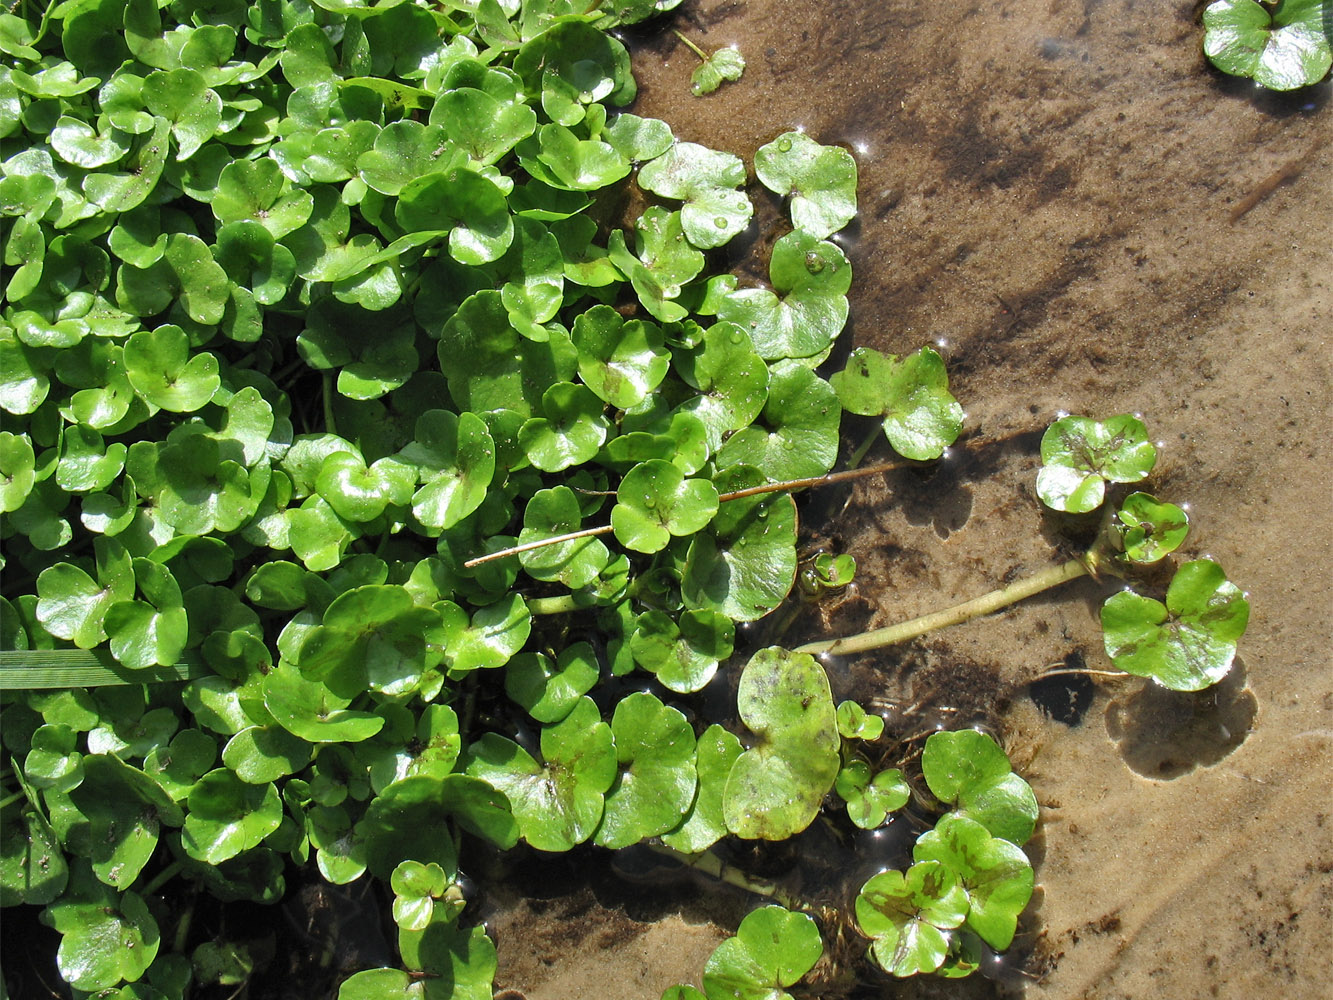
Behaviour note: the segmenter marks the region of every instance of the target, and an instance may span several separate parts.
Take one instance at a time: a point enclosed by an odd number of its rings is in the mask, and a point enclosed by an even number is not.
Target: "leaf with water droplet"
[[[819,238],[825,238],[842,228],[856,216],[857,167],[852,155],[841,147],[821,145],[804,133],[789,132],[759,149],[755,155],[755,172],[764,185],[780,195],[790,197],[790,210],[794,228],[805,230]]]
[[[725,81],[736,81],[740,79],[745,69],[745,61],[741,53],[734,47],[728,47],[717,50],[707,57],[691,74],[691,92],[697,97],[713,92]]]
[[[1328,0],[1287,0],[1268,7],[1252,0],[1218,0],[1206,8],[1203,14],[1204,31],[1203,52],[1217,68],[1229,74],[1253,78],[1259,85],[1276,90],[1290,90],[1317,83],[1328,73],[1333,61],[1333,41],[1330,37]]]
[[[690,536],[710,522],[718,509],[718,490],[706,479],[687,479],[682,471],[672,463],[661,460],[651,460],[637,465],[626,474],[617,491],[617,502],[611,513],[611,521],[617,540],[630,549],[640,552],[655,552],[664,548],[672,536]]]
[[[677,142],[667,152],[641,167],[638,179],[640,186],[662,197],[683,201],[681,216],[685,236],[696,248],[709,249],[724,245],[747,226],[753,213],[753,206],[741,188],[747,179],[742,160],[732,154],[711,150],[695,143]]]
[[[718,467],[744,463],[759,468],[774,481],[820,476],[829,472],[837,458],[841,407],[832,387],[807,367],[795,361],[784,361],[771,366],[768,397],[759,421],[739,430],[725,441],[717,455]]]

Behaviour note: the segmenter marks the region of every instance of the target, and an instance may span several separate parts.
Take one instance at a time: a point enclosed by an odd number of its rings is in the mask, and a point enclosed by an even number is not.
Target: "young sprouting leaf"
[[[1033,869],[1024,852],[1009,841],[993,836],[983,825],[960,815],[951,813],[941,818],[934,828],[918,838],[912,854],[915,861],[937,861],[956,874],[968,896],[967,925],[991,947],[1001,952],[1012,943],[1018,917],[1031,899],[1034,883]]]
[[[704,59],[703,63],[691,73],[691,91],[696,97],[713,92],[725,81],[735,81],[740,79],[745,69],[745,59],[735,47],[726,47],[715,51]]]
[[[543,653],[527,653],[516,656],[506,665],[505,692],[537,721],[543,723],[561,722],[597,682],[600,672],[596,655],[589,643],[577,642],[560,651],[555,664]]]
[[[1160,501],[1147,493],[1135,492],[1126,497],[1117,513],[1118,529],[1126,558],[1137,563],[1153,563],[1174,551],[1182,544],[1188,532],[1188,515],[1180,506]]]
[[[857,702],[846,700],[838,704],[836,711],[837,723],[840,735],[845,739],[859,739],[871,741],[879,738],[884,729],[884,720],[882,716],[869,714]]]
[[[227,768],[218,768],[202,776],[190,792],[181,841],[186,853],[192,858],[215,865],[256,847],[279,826],[283,813],[280,799],[272,783],[248,784]]]
[[[1028,783],[1013,772],[1006,754],[991,737],[971,729],[954,732],[937,732],[928,737],[921,759],[923,773],[930,791],[945,804],[954,805],[957,813],[980,823],[993,835],[1020,846],[1032,836],[1038,814],[1036,797]]]
[[[490,732],[469,747],[463,760],[466,773],[489,783],[508,797],[523,837],[537,850],[566,851],[591,837],[601,820],[605,794],[615,780],[617,764],[610,725],[602,721],[594,703],[585,696],[562,722],[542,729],[540,743],[544,764],[537,763],[521,746]]]
[[[134,982],[142,977],[157,955],[160,939],[158,926],[142,897],[133,891],[121,892],[96,880],[85,865],[76,865],[70,887],[61,898],[49,904],[41,913],[41,921],[62,934],[56,960],[61,975],[73,988],[94,992],[115,987],[123,981]]]
[[[939,862],[934,860],[915,863],[906,872],[891,870],[872,876],[861,889],[856,899],[855,910],[858,928],[872,940],[871,955],[883,969],[898,977],[935,971],[943,962],[949,949],[945,932],[961,925],[968,911],[968,898],[955,873]]]
[[[540,581],[559,581],[571,589],[586,587],[595,581],[610,561],[610,551],[598,537],[582,537],[539,547],[520,554],[519,561],[529,576]],[[524,526],[518,538],[520,545],[574,532],[582,527],[582,514],[578,498],[567,485],[536,491],[524,510]]]
[[[1333,42],[1330,38],[1327,0],[1281,0],[1275,4],[1262,5],[1254,0],[1215,0],[1203,12],[1205,56],[1219,69],[1235,76],[1252,77],[1259,85],[1275,90],[1290,90],[1317,83],[1328,73],[1333,61]]]
[[[846,297],[853,273],[845,255],[837,246],[799,228],[779,239],[774,246],[769,269],[772,289],[749,288],[731,292],[722,299],[718,309],[719,318],[748,330],[757,351],[765,360],[820,358],[830,347],[845,325],[849,309]]]
[[[616,408],[628,409],[642,402],[661,382],[669,370],[670,355],[665,346],[660,328],[653,323],[640,320],[625,321],[618,311],[607,305],[597,305],[576,317],[571,331],[572,341],[578,352],[578,370],[583,382],[604,401]]]
[[[662,197],[682,201],[681,222],[685,236],[696,248],[709,249],[722,246],[746,228],[753,213],[753,207],[742,188],[747,176],[742,161],[732,154],[708,149],[695,143],[679,142],[640,169],[638,180],[641,187]]]
[[[831,377],[831,383],[844,408],[859,415],[882,417],[885,434],[896,451],[908,459],[921,460],[938,458],[960,433],[963,417],[962,408],[949,392],[947,371],[939,354],[928,346],[904,357],[886,356],[870,348],[857,348],[852,354],[845,369]]]
[[[1106,482],[1123,483],[1136,482],[1146,477],[1156,462],[1156,449],[1148,439],[1146,426],[1134,415],[1124,414],[1101,421],[1079,416],[1062,417],[1048,427],[1041,441],[1042,468],[1037,475],[1037,491],[1043,502],[1054,509],[1071,513],[1087,513],[1103,502]]]
[[[437,864],[407,860],[396,866],[391,876],[390,884],[395,894],[392,910],[394,921],[401,929],[421,931],[437,916],[446,921],[456,918],[466,903],[460,892],[444,870]]]
[[[602,820],[594,835],[595,844],[617,850],[678,826],[694,799],[697,785],[694,731],[681,711],[665,705],[651,693],[633,692],[617,704],[611,724],[619,771],[606,793]]]
[[[131,336],[124,346],[124,363],[130,383],[141,396],[155,406],[174,412],[191,412],[199,409],[210,400],[219,387],[218,364],[214,356],[204,351],[190,356],[188,338],[178,326],[164,325],[152,331],[144,330]]]
[[[754,621],[776,608],[791,590],[797,571],[795,504],[789,495],[774,493],[732,499],[721,505],[707,531],[695,535],[690,542],[681,581],[681,593],[685,606],[692,610],[711,610],[737,621]],[[714,479],[720,493],[761,485],[763,476],[749,466],[732,466]]]
[[[703,983],[706,996],[715,1000],[791,1000],[786,990],[811,970],[824,952],[818,927],[808,914],[789,911],[780,906],[770,905],[751,912],[741,921],[735,936],[724,941],[716,948],[705,965]]]
[[[637,465],[627,473],[617,490],[617,501],[611,512],[611,521],[617,540],[631,550],[650,553],[663,549],[672,536],[687,536],[695,534],[710,522],[718,511],[718,490],[706,479],[687,479],[677,466],[663,460],[652,460]]]
[[[710,610],[687,611],[680,614],[678,622],[664,612],[651,610],[639,616],[629,643],[635,662],[656,675],[659,681],[670,690],[680,693],[691,693],[702,689],[712,680],[720,663],[732,655],[735,629],[731,619]]]
[[[864,760],[854,759],[846,764],[838,773],[835,783],[835,792],[846,801],[848,815],[854,824],[863,829],[875,829],[883,825],[889,813],[899,809],[909,801],[912,793],[900,770],[895,768],[872,774],[869,766]]]
[[[1242,591],[1227,579],[1221,567],[1210,559],[1199,559],[1181,565],[1169,585],[1165,604],[1125,589],[1106,600],[1100,613],[1105,647],[1115,666],[1133,675],[1148,677],[1174,691],[1198,691],[1220,681],[1230,669],[1239,637],[1244,633],[1249,617],[1249,603]]]
[[[685,817],[678,827],[662,836],[663,842],[673,849],[686,854],[701,853],[728,834],[723,809],[725,784],[734,763],[743,751],[739,738],[714,723],[699,736],[695,750],[695,768],[698,779],[698,792]]]
[[[749,839],[783,840],[805,829],[814,819],[839,770],[839,738],[828,678],[814,657],[773,647],[757,652],[743,669],[737,694],[738,713],[745,725],[761,739],[737,760],[726,782],[723,805],[726,824],[731,833]]]
[[[761,182],[772,191],[789,199],[793,226],[820,240],[843,228],[856,214],[857,169],[855,161],[847,150],[834,146],[823,146],[802,132],[788,132],[761,148],[755,154],[755,171]]]
[[[729,437],[718,452],[717,464],[721,469],[738,463],[760,468],[774,481],[820,476],[829,472],[837,458],[841,407],[833,388],[806,366],[794,361],[783,361],[771,367],[768,396],[759,422],[741,429]]]

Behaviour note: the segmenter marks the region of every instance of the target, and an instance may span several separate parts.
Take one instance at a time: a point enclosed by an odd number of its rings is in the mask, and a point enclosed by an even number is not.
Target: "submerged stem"
[[[707,62],[709,57],[706,52],[679,31],[673,29],[673,33],[702,61]]]
[[[1089,573],[1087,557],[1080,557],[1046,569],[982,596],[955,606],[890,626],[843,638],[813,642],[799,647],[794,651],[814,654],[849,654],[881,648],[911,639],[929,632],[987,615],[1041,592]]]
[[[699,854],[690,854],[676,850],[660,842],[650,842],[646,845],[655,852],[674,859],[685,865],[721,881],[757,895],[761,895],[772,899],[790,910],[803,910],[807,908],[804,902],[780,889],[775,883],[757,879],[724,861],[711,851],[705,851]]]

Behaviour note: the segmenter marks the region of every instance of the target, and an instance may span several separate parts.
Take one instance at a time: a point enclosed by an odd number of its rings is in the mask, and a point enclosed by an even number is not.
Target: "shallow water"
[[[1087,580],[913,645],[836,664],[835,691],[961,719],[993,721],[1044,807],[1036,854],[1040,890],[1026,921],[1027,972],[957,987],[882,986],[882,994],[1056,998],[1328,996],[1333,976],[1333,800],[1333,677],[1330,635],[1330,344],[1333,334],[1333,90],[1328,83],[1294,97],[1270,96],[1211,72],[1200,55],[1199,4],[1126,0],[1005,0],[961,5],[889,0],[687,0],[676,23],[708,48],[737,43],[749,63],[743,79],[700,101],[688,95],[695,58],[666,32],[637,40],[638,113],[667,119],[681,137],[743,156],[792,126],[857,152],[862,216],[845,241],[855,269],[851,327],[843,343],[902,353],[939,340],[967,415],[967,445],[934,476],[902,473],[859,484],[818,514],[821,531],[859,559],[860,595],[822,620],[796,623],[811,635],[889,623],[971,597],[1060,558],[1059,536],[1033,496],[1039,434],[1058,412],[1140,412],[1161,445],[1152,491],[1191,504],[1194,523],[1186,556],[1212,555],[1249,592],[1254,610],[1234,676],[1203,696],[1177,696],[1106,677],[1032,700],[1029,683],[1053,663],[1107,669],[1095,618],[1104,588]],[[499,917],[501,986],[522,989],[530,999],[653,998],[674,981],[695,981],[726,920],[746,902],[694,885],[647,904],[652,891],[585,889]],[[762,234],[741,271],[761,276],[781,207],[754,189]],[[1284,181],[1245,212],[1246,198],[1278,173]]]

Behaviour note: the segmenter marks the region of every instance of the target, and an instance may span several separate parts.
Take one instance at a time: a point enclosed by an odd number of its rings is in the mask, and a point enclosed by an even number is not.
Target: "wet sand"
[[[852,322],[843,344],[900,353],[940,341],[968,421],[964,444],[936,473],[900,472],[859,484],[819,513],[824,535],[858,558],[860,594],[820,622],[807,616],[790,640],[890,623],[972,597],[1067,556],[1057,522],[1043,514],[1033,492],[1039,435],[1060,410],[1099,416],[1139,411],[1161,447],[1150,491],[1190,505],[1194,525],[1183,555],[1215,557],[1250,595],[1253,615],[1232,677],[1203,696],[1169,695],[1139,681],[1097,677],[1053,698],[1087,702],[1075,725],[1048,716],[1031,697],[1030,682],[1053,664],[1109,670],[1096,619],[1106,587],[1085,579],[991,618],[832,667],[835,694],[917,708],[922,720],[994,725],[1044,807],[1033,847],[1040,890],[1022,928],[1027,967],[968,984],[884,985],[873,995],[1063,998],[1328,997],[1333,990],[1333,705],[1330,398],[1333,317],[1333,86],[1277,97],[1211,72],[1200,55],[1199,5],[1118,0],[1019,0],[958,6],[902,0],[687,0],[674,23],[707,49],[737,43],[749,63],[743,79],[702,100],[688,95],[695,57],[668,33],[639,39],[634,63],[642,90],[635,112],[669,120],[679,136],[743,156],[794,126],[856,152],[862,214],[845,241],[853,263]],[[500,919],[501,986],[522,989],[531,1000],[656,999],[667,985],[697,978],[720,932],[708,919],[706,888],[652,910],[627,913],[625,901],[582,889],[580,917],[616,933],[584,933],[560,948],[540,945],[579,903],[522,904]],[[773,238],[782,234],[780,206],[754,183],[760,235],[740,271],[759,279]],[[718,924],[742,904],[719,892]],[[869,427],[849,418],[849,441]]]

